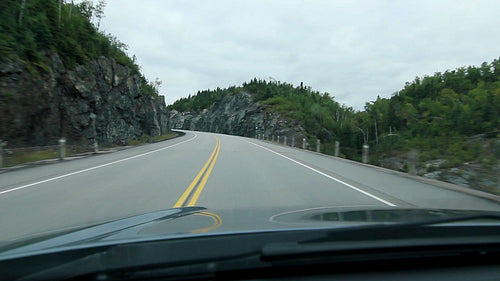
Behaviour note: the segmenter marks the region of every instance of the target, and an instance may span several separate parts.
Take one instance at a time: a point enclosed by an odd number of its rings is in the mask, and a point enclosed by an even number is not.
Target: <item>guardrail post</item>
[[[317,139],[316,153],[317,151],[319,154],[320,150],[320,139]]]
[[[305,149],[306,149],[305,137],[304,139],[303,137],[302,142],[302,148]]]
[[[339,157],[339,141],[335,141],[335,156],[338,157]]]
[[[364,163],[368,163],[369,155],[369,146],[366,144],[363,145],[362,154],[362,162]]]
[[[287,143],[287,136],[284,136],[284,144],[286,147]]]
[[[92,124],[93,135],[94,143],[93,142],[94,149],[94,153],[98,153],[98,145],[97,141],[96,126],[95,124],[97,115],[91,112],[90,117]]]
[[[66,142],[65,138],[60,138],[58,142],[59,142],[59,158],[60,160],[64,160],[66,152]]]
[[[0,168],[3,167],[3,147],[7,145],[7,142],[5,142],[0,139]]]
[[[408,173],[412,175],[416,175],[417,173],[416,164],[418,157],[418,151],[415,149],[411,149],[409,154],[408,165]]]

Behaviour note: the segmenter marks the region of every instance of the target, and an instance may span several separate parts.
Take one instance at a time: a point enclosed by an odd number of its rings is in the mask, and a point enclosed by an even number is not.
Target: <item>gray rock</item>
[[[153,97],[142,93],[140,77],[132,74],[128,68],[117,63],[111,58],[101,57],[84,65],[78,65],[72,69],[66,68],[58,54],[45,54],[49,71],[40,70],[34,74],[27,71],[24,63],[10,60],[0,61],[0,135],[12,146],[41,145],[57,144],[59,137],[66,137],[68,144],[91,144],[96,137],[98,142],[103,145],[124,144],[143,135],[157,136],[168,132],[167,112],[163,97]],[[95,125],[89,117],[93,112],[96,116]]]
[[[280,136],[282,141],[286,135],[290,145],[293,136],[295,139],[295,146],[302,147],[302,139],[304,138],[308,141],[304,133],[304,129],[295,121],[284,118],[278,113],[273,111],[267,110],[261,105],[253,100],[253,95],[244,91],[234,95],[228,95],[216,102],[210,107],[199,112],[180,112],[173,110],[168,112],[168,122],[169,128],[173,128],[194,130],[227,134],[250,137],[254,137],[258,134],[265,134],[270,140],[272,135]],[[309,148],[309,142],[305,145]]]

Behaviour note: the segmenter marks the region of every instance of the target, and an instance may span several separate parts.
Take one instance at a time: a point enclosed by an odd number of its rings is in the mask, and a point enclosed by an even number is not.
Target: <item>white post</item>
[[[287,143],[287,136],[284,136],[284,144],[286,147]]]
[[[306,149],[306,145],[305,140],[307,139],[303,138],[302,141],[302,148],[305,149]]]
[[[414,148],[410,150],[408,162],[408,170],[407,172],[412,175],[416,175],[417,171],[416,167],[416,163],[418,158],[418,151]]]
[[[7,145],[7,142],[3,142],[0,138],[0,168],[3,167],[3,147]]]
[[[58,142],[59,142],[59,158],[60,160],[64,160],[66,151],[65,144],[66,146],[66,142],[65,138],[60,138]]]
[[[318,152],[319,154],[320,150],[320,139],[317,139],[317,143],[316,152]]]
[[[277,139],[278,145],[280,142],[280,136],[278,134]]]
[[[369,155],[369,146],[366,144],[363,145],[362,154],[362,162],[364,163],[368,163]]]
[[[97,138],[95,122],[97,115],[91,112],[90,117],[92,124],[93,134],[94,144],[93,142],[94,149],[94,153],[98,153],[98,147]]]
[[[335,141],[335,156],[338,157],[339,157],[339,141]]]
[[[292,147],[295,147],[295,138],[293,135],[292,140]]]

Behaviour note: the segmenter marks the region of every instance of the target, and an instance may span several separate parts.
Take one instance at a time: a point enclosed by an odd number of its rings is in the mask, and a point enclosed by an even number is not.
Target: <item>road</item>
[[[0,243],[11,242],[33,234],[97,223],[163,209],[184,206],[202,206],[216,210],[247,210],[242,215],[221,217],[223,226],[250,224],[256,228],[269,224],[270,217],[276,214],[294,210],[331,206],[338,207],[419,207],[463,209],[500,210],[500,204],[464,193],[440,187],[381,169],[346,160],[249,138],[199,132],[186,131],[184,136],[166,141],[132,148],[112,153],[2,173],[0,177]]]

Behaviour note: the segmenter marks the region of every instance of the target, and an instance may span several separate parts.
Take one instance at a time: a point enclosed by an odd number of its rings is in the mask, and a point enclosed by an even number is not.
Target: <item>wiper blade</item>
[[[475,214],[460,216],[456,216],[426,220],[408,223],[402,223],[394,225],[400,227],[409,227],[428,226],[440,224],[444,224],[458,222],[464,222],[476,220],[489,220],[500,221],[500,213],[478,213],[480,214]]]
[[[477,252],[478,247],[486,252],[485,248],[494,247],[496,252],[500,252],[500,225],[484,225],[478,224],[476,228],[468,225],[458,225],[451,227],[445,224],[460,222],[465,222],[477,220],[500,220],[500,214],[474,214],[465,216],[442,218],[408,223],[386,224],[378,224],[329,230],[322,236],[293,242],[275,243],[270,243],[261,248],[262,259],[271,261],[292,259],[330,256],[340,260],[352,258],[352,254],[358,254],[363,253],[363,260],[367,254],[375,254],[382,250],[387,253],[393,251],[400,253],[402,249],[410,249],[415,250],[459,247],[452,250],[453,254],[459,248],[473,249]]]
[[[129,228],[155,221],[171,219],[184,216],[189,214],[206,210],[204,207],[184,207],[180,208],[175,208],[134,216],[100,224],[75,231],[35,243],[5,251],[1,253],[0,260],[8,259],[17,254],[28,253],[32,254],[37,251],[42,251],[56,247],[68,246],[86,241],[91,242]]]

